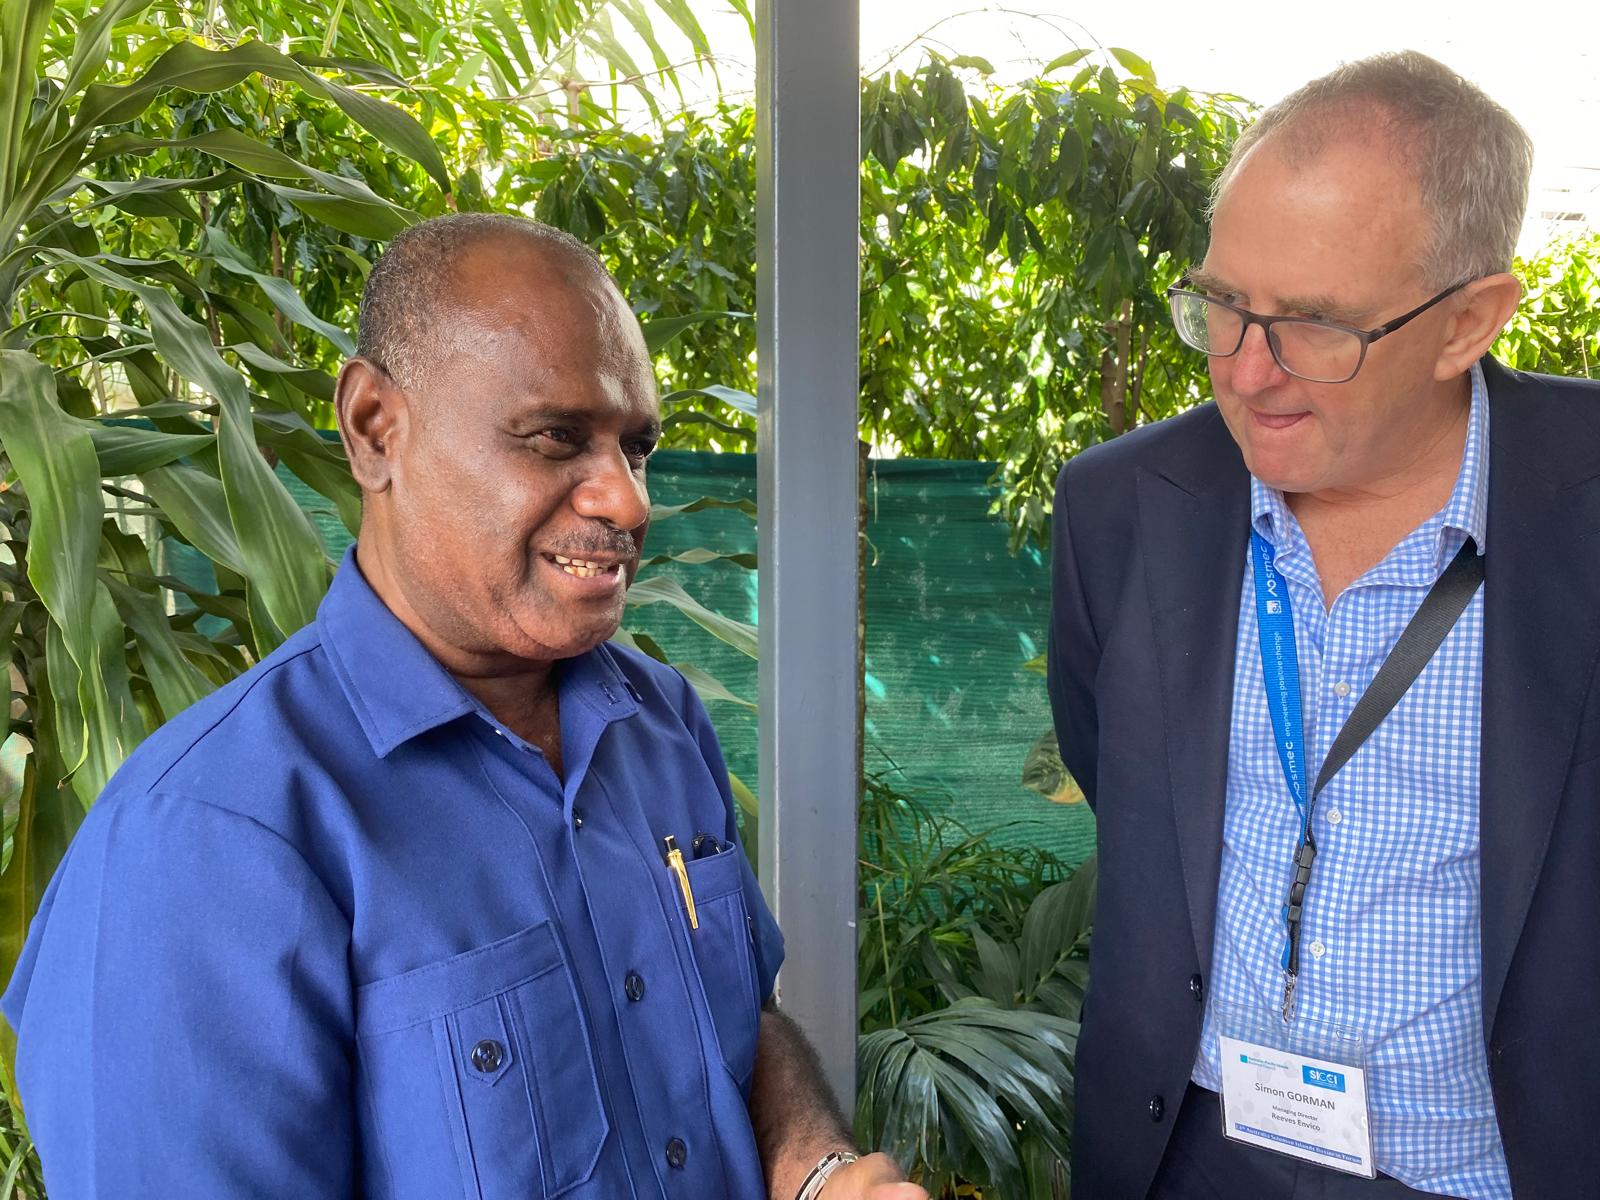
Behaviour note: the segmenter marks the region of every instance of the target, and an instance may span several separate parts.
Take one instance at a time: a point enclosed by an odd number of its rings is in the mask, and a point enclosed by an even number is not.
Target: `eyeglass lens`
[[[1305,380],[1319,382],[1342,382],[1352,377],[1360,366],[1364,345],[1362,338],[1352,331],[1310,319],[1291,318],[1274,321],[1267,331],[1269,344],[1277,363],[1290,373]],[[1237,352],[1242,344],[1247,323],[1237,311],[1201,296],[1180,293],[1172,296],[1172,312],[1178,334],[1185,343],[1207,354],[1226,358]]]

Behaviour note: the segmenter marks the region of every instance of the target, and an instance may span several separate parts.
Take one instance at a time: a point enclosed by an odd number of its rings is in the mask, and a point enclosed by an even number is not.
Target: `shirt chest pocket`
[[[700,927],[688,933],[724,1062],[742,1089],[748,1089],[755,1057],[761,999],[757,991],[752,932],[743,893],[743,855],[731,843],[719,852],[686,863]]]
[[[558,1197],[591,1177],[608,1132],[589,1034],[569,967],[548,921],[484,947],[360,988],[357,995],[363,1137],[370,1193],[400,1200],[462,1196],[469,1200],[529,1200]]]

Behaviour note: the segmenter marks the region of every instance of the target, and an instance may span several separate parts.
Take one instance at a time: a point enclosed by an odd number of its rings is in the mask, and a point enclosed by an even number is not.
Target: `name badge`
[[[1300,1020],[1287,1024],[1276,1014],[1264,1013],[1224,1020],[1219,1040],[1224,1134],[1229,1139],[1371,1179],[1375,1177],[1364,1060],[1360,1037],[1344,1030],[1322,1033]]]

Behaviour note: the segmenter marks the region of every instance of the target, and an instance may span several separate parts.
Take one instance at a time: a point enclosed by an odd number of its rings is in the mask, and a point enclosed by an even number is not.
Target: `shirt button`
[[[504,1055],[503,1048],[498,1042],[491,1039],[485,1039],[478,1042],[471,1051],[470,1060],[475,1069],[486,1074],[490,1074],[497,1070],[502,1063]]]
[[[1328,814],[1328,821],[1330,825],[1337,826],[1343,821],[1342,813],[1337,809],[1331,809]]]
[[[584,823],[584,819],[581,810],[574,808],[572,820],[574,830],[581,829]]]
[[[682,1169],[686,1163],[687,1155],[687,1146],[680,1138],[671,1138],[666,1145],[666,1160],[669,1166],[675,1169]]]
[[[641,1000],[645,992],[645,982],[640,974],[635,971],[629,971],[625,977],[624,990],[629,1001],[636,1002]]]
[[[1164,1098],[1159,1094],[1152,1097],[1149,1103],[1148,1108],[1152,1121],[1158,1123],[1161,1121],[1164,1115]]]
[[[1324,943],[1319,940],[1315,940],[1310,944],[1309,949],[1314,958],[1320,960],[1327,953],[1327,948]]]
[[[1203,986],[1201,974],[1194,974],[1189,981],[1189,989],[1194,999],[1197,1003],[1201,1002],[1203,998]]]
[[[1340,698],[1347,697],[1351,690],[1350,683],[1342,681],[1335,684],[1333,689],[1336,695]]]

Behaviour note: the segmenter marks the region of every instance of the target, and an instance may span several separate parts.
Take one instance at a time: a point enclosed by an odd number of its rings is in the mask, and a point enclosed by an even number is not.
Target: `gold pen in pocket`
[[[683,856],[673,835],[667,835],[663,840],[666,852],[666,864],[676,878],[683,896],[691,928],[697,930],[698,922],[695,903]]]

